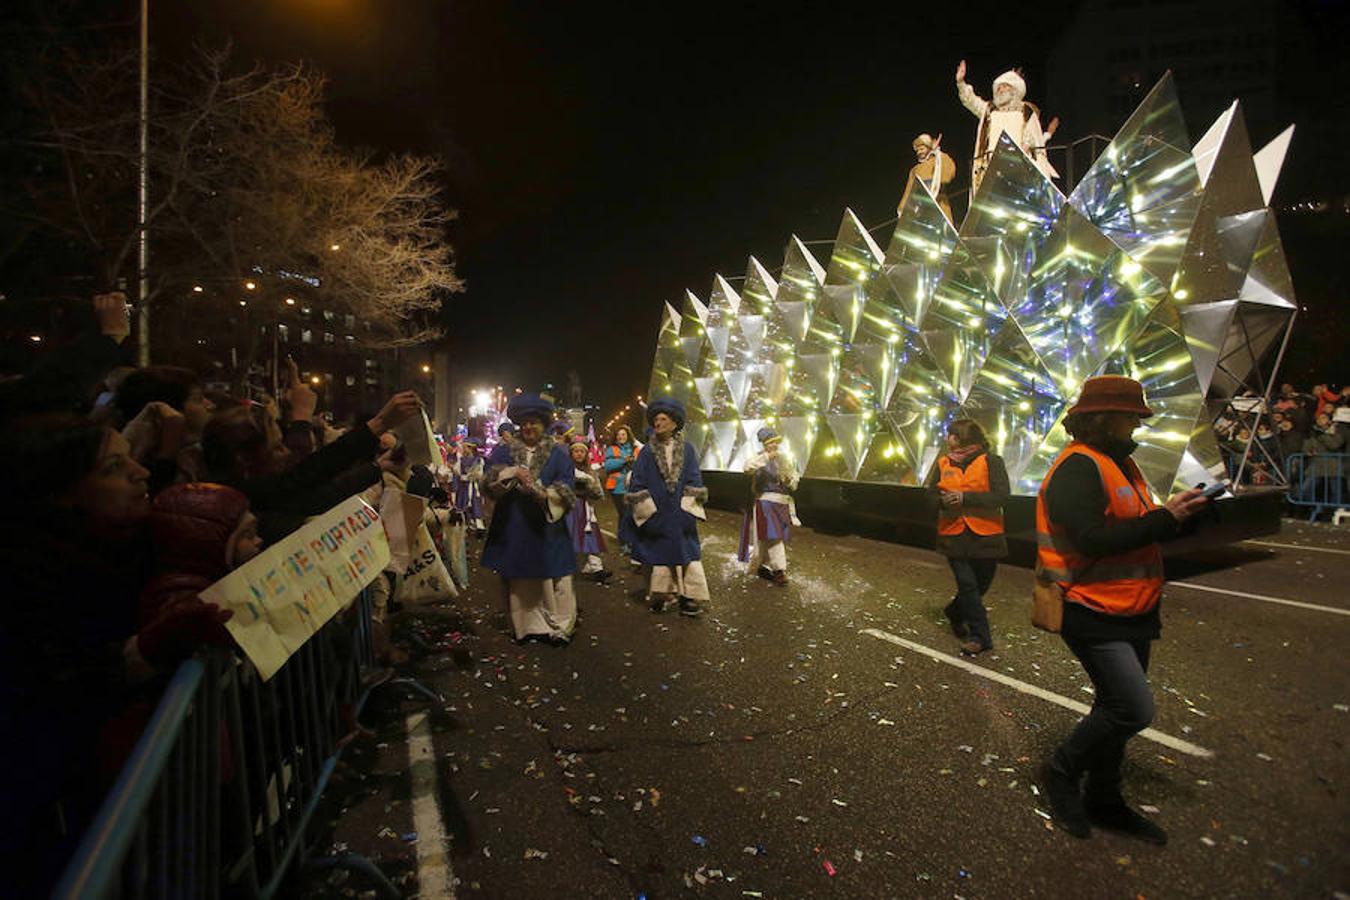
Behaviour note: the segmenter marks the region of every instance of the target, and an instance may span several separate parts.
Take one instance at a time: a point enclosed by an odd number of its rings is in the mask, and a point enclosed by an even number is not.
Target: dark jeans
[[[944,611],[953,622],[964,622],[969,632],[969,639],[987,647],[992,646],[989,622],[982,599],[992,583],[997,567],[997,559],[948,557],[948,561],[957,585],[957,594]]]
[[[1053,759],[1054,768],[1075,778],[1084,772],[1088,774],[1086,796],[1088,803],[1110,804],[1120,802],[1121,768],[1127,741],[1148,726],[1154,717],[1155,705],[1146,677],[1151,647],[1149,640],[1092,642],[1081,642],[1066,637],[1065,642],[1081,663],[1096,689],[1095,701],[1088,715],[1080,721],[1068,739],[1056,749]]]
[[[621,523],[627,510],[626,495],[611,493],[609,495],[615,510],[616,516],[615,530],[619,534],[619,523]],[[621,541],[621,547],[625,553],[628,551],[627,545]]]

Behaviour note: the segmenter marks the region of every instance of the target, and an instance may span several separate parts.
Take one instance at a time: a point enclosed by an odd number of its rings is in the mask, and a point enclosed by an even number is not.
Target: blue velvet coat
[[[534,497],[517,488],[499,494],[491,487],[504,467],[523,464],[522,444],[514,439],[497,445],[487,460],[486,487],[497,498],[480,563],[505,578],[556,578],[575,573],[575,555],[564,517],[548,523],[543,505]],[[574,503],[574,467],[569,455],[561,445],[545,436],[531,468],[539,485],[556,489],[567,509]]]
[[[627,538],[633,549],[633,558],[647,565],[677,566],[701,559],[701,548],[697,528],[698,519],[681,508],[682,498],[688,495],[706,501],[707,491],[702,482],[697,454],[692,445],[683,442],[683,465],[672,489],[667,483],[658,460],[662,451],[658,441],[653,441],[637,456],[627,488],[626,500],[632,510],[648,495],[656,505],[656,513],[639,527],[628,517],[624,518],[628,526],[620,536]],[[675,463],[681,462],[677,453]]]

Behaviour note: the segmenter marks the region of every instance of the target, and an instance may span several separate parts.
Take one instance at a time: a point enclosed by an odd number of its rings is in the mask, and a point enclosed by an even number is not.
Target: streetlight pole
[[[149,43],[148,28],[149,0],[141,0],[140,7],[139,159],[138,234],[138,294],[137,317],[139,334],[137,358],[139,366],[148,366],[150,362],[150,324],[148,267],[149,261],[148,228],[148,119],[148,63]]]

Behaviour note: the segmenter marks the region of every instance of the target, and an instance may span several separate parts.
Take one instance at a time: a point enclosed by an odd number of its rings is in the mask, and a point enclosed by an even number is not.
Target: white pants
[[[787,558],[785,541],[761,541],[756,545],[755,568],[766,567],[772,571],[785,571],[787,567]]]
[[[701,560],[695,560],[683,566],[652,566],[649,585],[650,594],[673,594],[701,601],[708,601],[710,596],[705,574]]]
[[[577,610],[571,574],[559,578],[531,579],[523,578],[503,579],[508,597],[513,630],[518,640],[531,635],[570,638],[576,624]]]

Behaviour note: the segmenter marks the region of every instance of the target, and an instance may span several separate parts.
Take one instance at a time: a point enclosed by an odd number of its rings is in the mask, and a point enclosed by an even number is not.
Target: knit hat
[[[537,394],[529,393],[523,393],[513,397],[508,404],[507,415],[515,423],[531,417],[539,419],[546,424],[552,422],[554,411],[554,404]]]
[[[675,399],[667,397],[653,399],[648,405],[646,414],[648,422],[652,423],[657,415],[663,413],[672,418],[676,423],[678,427],[683,427],[686,417],[685,407]]]
[[[497,433],[499,437],[514,433],[516,431],[516,427],[511,421],[502,421],[497,428]]]
[[[590,449],[588,442],[583,436],[574,436],[569,443],[569,451],[576,446],[580,446],[587,450],[588,454]]]
[[[1154,413],[1146,404],[1143,387],[1138,381],[1120,375],[1105,375],[1086,379],[1077,403],[1068,410],[1068,415],[1097,412],[1118,412],[1135,413],[1143,417],[1151,417]]]
[[[927,149],[931,150],[934,146],[935,142],[932,136],[926,133],[924,133],[917,136],[913,142],[913,147],[923,146]]]
[[[765,426],[757,430],[757,437],[760,443],[765,446],[772,441],[781,440],[781,436],[771,427]]]

